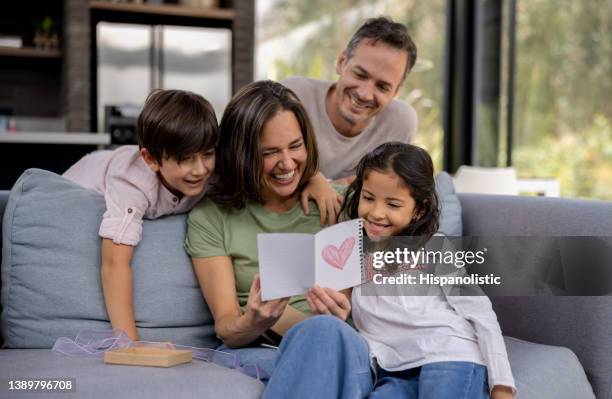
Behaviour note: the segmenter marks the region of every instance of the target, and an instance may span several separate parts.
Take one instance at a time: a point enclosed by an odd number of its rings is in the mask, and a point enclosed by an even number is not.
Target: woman
[[[303,296],[266,301],[262,301],[258,275],[257,234],[271,232],[316,233],[321,229],[319,210],[313,206],[307,216],[300,207],[300,197],[305,187],[312,179],[322,187],[327,182],[316,182],[318,158],[315,136],[305,110],[293,92],[278,83],[267,81],[259,81],[246,86],[228,104],[221,122],[215,169],[216,177],[208,196],[189,214],[186,250],[192,257],[194,266],[203,294],[215,320],[215,331],[224,344],[222,351],[229,348],[256,347],[262,342],[276,338],[275,334],[308,317],[313,312]],[[350,310],[350,302],[345,294],[316,287],[308,296],[316,314],[319,304],[327,303],[325,309],[334,308],[334,314],[345,319]],[[274,351],[258,348],[248,351],[239,351],[240,358],[245,363],[254,362],[270,373],[276,355]]]

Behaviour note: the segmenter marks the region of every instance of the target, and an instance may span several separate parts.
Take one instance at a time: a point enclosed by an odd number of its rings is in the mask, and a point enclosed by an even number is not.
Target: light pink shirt
[[[184,197],[180,199],[166,188],[161,182],[157,174],[150,169],[141,157],[137,146],[132,145],[121,147],[115,150],[98,151],[85,156],[65,172],[63,176],[87,188],[99,192],[105,196],[106,208],[98,234],[103,238],[111,239],[114,243],[136,246],[142,237],[142,218],[155,219],[162,216],[187,212],[193,208],[203,197],[204,193],[194,197]]]

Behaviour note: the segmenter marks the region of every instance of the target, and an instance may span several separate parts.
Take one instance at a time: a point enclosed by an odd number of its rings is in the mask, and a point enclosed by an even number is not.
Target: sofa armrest
[[[0,190],[0,260],[2,257],[2,230],[4,211],[6,207],[9,197],[10,191]],[[2,346],[3,342],[3,340],[1,336],[0,337],[0,346]],[[0,294],[2,290],[1,284],[0,285]],[[0,304],[0,313],[2,310],[2,308]]]
[[[609,336],[612,329],[612,300],[609,296],[591,297],[496,297],[490,298],[497,315],[504,335],[542,344],[567,347],[573,351],[579,359],[592,386],[596,397],[608,399],[612,398],[612,359],[609,355],[612,351],[612,341]]]
[[[612,329],[612,298],[608,296],[531,296],[527,297],[491,297],[492,302],[504,334],[510,336],[533,342],[570,348],[576,354],[584,368],[597,398],[612,398],[612,347],[610,336]],[[570,199],[469,194],[459,194],[465,236],[612,236],[612,202]]]
[[[462,209],[463,236],[612,236],[612,201],[604,201],[556,198],[490,195],[458,193]]]

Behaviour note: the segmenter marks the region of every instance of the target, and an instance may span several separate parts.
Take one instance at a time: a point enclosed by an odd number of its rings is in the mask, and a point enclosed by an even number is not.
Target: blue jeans
[[[278,350],[278,357],[274,371],[261,399],[282,398],[325,398],[352,399],[365,398],[373,388],[373,381],[369,361],[368,347],[366,341],[351,327],[344,322],[332,316],[313,316],[301,322],[289,330],[284,337]]]
[[[391,372],[378,368],[378,377],[375,387],[369,397],[371,399],[396,398],[415,399],[489,399],[489,393],[486,366],[468,362],[438,362],[424,365],[420,367],[403,371]]]

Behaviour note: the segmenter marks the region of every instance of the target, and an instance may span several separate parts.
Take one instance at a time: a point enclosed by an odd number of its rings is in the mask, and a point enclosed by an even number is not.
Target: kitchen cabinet
[[[0,17],[0,40],[4,35],[23,36],[23,48],[0,47],[0,114],[10,113],[17,117],[40,118],[56,118],[65,125],[64,133],[77,132],[83,133],[99,131],[96,112],[96,25],[101,22],[153,25],[173,25],[187,27],[227,28],[231,31],[231,93],[235,92],[242,86],[252,81],[254,66],[254,0],[218,0],[219,8],[207,9],[179,4],[120,3],[97,0],[22,0],[3,2],[3,11]],[[31,143],[0,141],[2,178],[0,189],[10,188],[21,172],[29,167],[40,167],[61,173],[67,165],[85,153],[97,149],[99,145],[56,143],[50,140],[44,143]],[[34,48],[32,20],[43,18],[47,15],[52,16],[59,39],[57,48]]]

